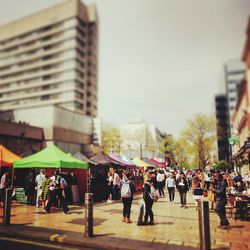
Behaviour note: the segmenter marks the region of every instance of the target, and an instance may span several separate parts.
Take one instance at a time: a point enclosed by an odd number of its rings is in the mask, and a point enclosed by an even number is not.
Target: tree
[[[175,142],[174,156],[175,162],[177,162],[178,166],[182,169],[183,167],[187,167],[189,166],[188,161],[188,155],[186,146],[185,141],[184,142],[181,138]]]
[[[192,156],[194,163],[195,161],[199,168],[203,170],[207,165],[211,164],[212,156],[215,147],[216,131],[216,125],[214,117],[199,113],[195,115],[190,119],[188,120],[186,128],[183,129],[182,134],[182,138],[186,143],[187,147],[189,148],[189,152]]]
[[[106,124],[103,129],[102,134],[102,147],[104,152],[108,154],[113,153],[120,154],[121,144],[121,138],[120,133],[118,128],[113,127],[110,125]]]
[[[166,136],[163,141],[161,146],[161,150],[164,152],[165,156],[170,162],[171,165],[174,165],[174,163],[177,163],[179,167],[183,168],[184,166],[185,168],[189,166],[188,155],[188,154],[185,141],[184,142],[181,138],[177,140],[176,140],[171,136]]]
[[[231,167],[228,162],[224,161],[219,161],[214,167],[215,170],[224,171],[230,170],[231,168]]]

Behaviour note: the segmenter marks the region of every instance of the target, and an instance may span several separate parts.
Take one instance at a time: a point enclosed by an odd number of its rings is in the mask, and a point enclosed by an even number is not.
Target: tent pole
[[[12,172],[11,185],[11,190],[13,188],[14,174],[14,166],[12,166]]]
[[[87,181],[87,193],[90,193],[90,177],[91,173],[90,170],[90,166],[88,170]]]

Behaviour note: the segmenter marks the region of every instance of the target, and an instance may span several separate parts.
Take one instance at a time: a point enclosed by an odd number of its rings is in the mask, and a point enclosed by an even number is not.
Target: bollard
[[[210,228],[209,213],[209,202],[207,201],[203,201],[203,216],[204,228],[203,226],[204,230],[204,249],[206,250],[210,250],[211,248],[210,232]]]
[[[85,196],[85,237],[93,237],[93,194],[91,193],[86,193]]]
[[[200,246],[200,250],[203,250],[204,245],[203,241],[204,243],[203,234],[203,223],[202,208],[202,204],[201,200],[198,200],[198,215],[199,231]]]
[[[5,189],[4,197],[4,201],[3,218],[3,226],[8,226],[10,225],[11,209],[11,201],[12,193],[12,189]]]

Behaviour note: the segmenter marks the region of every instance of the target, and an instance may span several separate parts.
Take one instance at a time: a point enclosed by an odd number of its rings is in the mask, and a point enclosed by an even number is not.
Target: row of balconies
[[[12,48],[19,45],[24,45],[45,37],[48,36],[57,34],[68,30],[74,28],[72,27],[76,27],[82,32],[82,36],[86,36],[85,32],[86,30],[83,25],[80,25],[79,21],[78,22],[76,18],[71,19],[63,22],[45,27],[39,30],[32,31],[23,35],[13,38],[0,42],[0,51],[1,51]],[[66,24],[67,22],[67,25],[63,25]]]

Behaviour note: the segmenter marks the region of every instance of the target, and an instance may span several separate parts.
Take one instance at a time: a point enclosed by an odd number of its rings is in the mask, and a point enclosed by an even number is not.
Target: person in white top
[[[174,174],[174,172],[171,172],[169,176],[166,181],[166,186],[168,190],[169,196],[169,200],[172,205],[174,202],[175,194],[176,182]]]
[[[160,170],[157,175],[156,178],[158,185],[158,189],[160,197],[164,197],[164,189],[163,191],[164,186],[165,176],[162,170]]]
[[[250,172],[247,174],[246,175],[244,178],[244,180],[246,184],[247,188],[250,188]]]
[[[45,179],[44,171],[42,170],[39,171],[41,172],[37,175],[35,180],[37,193],[36,201],[36,205],[37,209],[39,207],[39,203],[40,197],[42,194],[42,184]]]
[[[0,203],[3,199],[4,195],[4,191],[8,186],[8,180],[9,172],[5,172],[1,178],[0,185]]]
[[[114,168],[113,179],[113,198],[114,200],[118,200],[120,197],[119,198],[120,189],[120,185],[121,179],[119,175],[117,174],[115,169]]]

